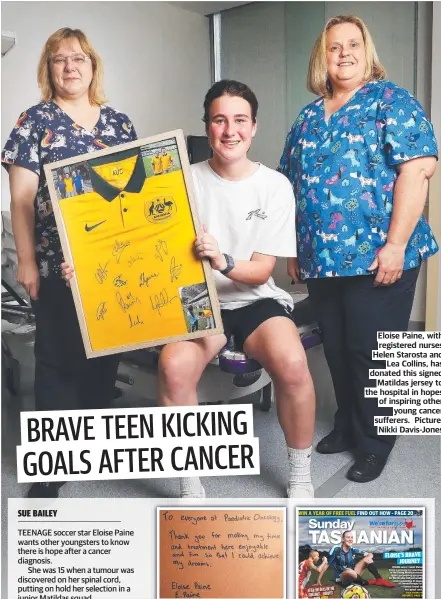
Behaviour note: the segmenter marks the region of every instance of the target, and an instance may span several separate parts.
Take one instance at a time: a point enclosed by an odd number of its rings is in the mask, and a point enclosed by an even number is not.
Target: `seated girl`
[[[196,388],[204,369],[226,344],[227,336],[233,334],[237,345],[260,363],[270,376],[274,385],[278,418],[287,443],[289,470],[287,489],[289,498],[313,498],[310,470],[315,409],[314,389],[301,340],[291,317],[293,302],[290,294],[276,286],[271,276],[278,257],[296,257],[295,202],[291,184],[283,175],[249,159],[247,155],[257,128],[256,118],[258,106],[256,96],[245,84],[229,80],[216,82],[206,95],[204,103],[206,130],[214,155],[210,160],[192,166],[198,211],[203,228],[195,242],[195,250],[200,259],[209,258],[212,267],[220,304],[225,334],[168,344],[161,350],[158,377],[158,405],[163,406],[193,406],[198,404]],[[205,497],[205,491],[198,477],[181,478],[181,497]],[[72,275],[72,269],[65,265],[64,276],[68,280]]]

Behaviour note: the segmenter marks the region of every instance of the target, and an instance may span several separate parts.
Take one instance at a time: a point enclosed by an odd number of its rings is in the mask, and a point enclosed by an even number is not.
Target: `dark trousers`
[[[36,320],[35,357],[36,361],[34,390],[36,406],[36,410],[59,410],[108,408],[113,397],[119,359],[118,355],[87,359],[85,352],[71,291],[61,279],[41,279],[38,300],[32,302]]]
[[[345,434],[353,436],[362,453],[372,453],[386,457],[391,451],[396,440],[395,436],[378,435],[374,422],[374,416],[393,414],[391,408],[378,408],[377,398],[364,398],[364,388],[376,386],[375,380],[369,378],[369,369],[386,368],[386,362],[372,359],[372,350],[377,349],[377,331],[407,331],[414,297],[419,268],[403,271],[402,279],[390,286],[373,287],[374,276],[339,277],[324,279],[312,279],[307,281],[309,295],[323,331],[323,347],[333,382],[337,404],[334,428]]]

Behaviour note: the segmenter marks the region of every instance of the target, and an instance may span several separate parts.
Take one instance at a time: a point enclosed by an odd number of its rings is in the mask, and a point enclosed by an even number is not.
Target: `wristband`
[[[232,256],[229,255],[224,253],[225,254],[223,254],[226,260],[227,265],[225,269],[224,269],[219,272],[223,275],[226,275],[232,270],[235,268],[235,262]]]

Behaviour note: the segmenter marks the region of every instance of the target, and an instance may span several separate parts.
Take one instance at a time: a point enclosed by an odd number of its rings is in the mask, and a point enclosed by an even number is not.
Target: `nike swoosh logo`
[[[99,226],[105,222],[107,221],[105,220],[104,220],[100,222],[91,226],[88,226],[86,223],[85,228],[86,232],[89,232]]]

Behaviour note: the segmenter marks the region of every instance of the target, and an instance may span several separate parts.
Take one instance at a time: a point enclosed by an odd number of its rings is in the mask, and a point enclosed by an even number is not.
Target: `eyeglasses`
[[[73,64],[77,66],[81,66],[85,64],[89,59],[88,55],[78,54],[73,54],[66,56],[62,55],[58,55],[51,57],[51,61],[53,65],[57,66],[66,65],[69,59],[73,62]]]

